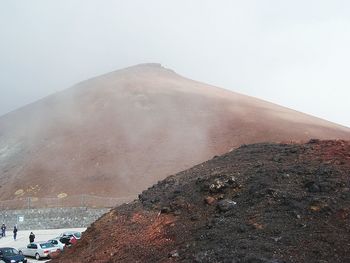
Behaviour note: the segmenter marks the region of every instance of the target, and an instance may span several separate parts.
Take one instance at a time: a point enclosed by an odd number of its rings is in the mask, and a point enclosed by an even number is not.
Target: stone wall
[[[52,229],[65,228],[76,228],[87,227],[105,213],[110,210],[106,208],[101,208],[95,209],[82,207],[80,208],[52,208],[36,209],[14,210],[0,210],[0,224],[5,223],[8,231],[12,231],[14,225],[16,224],[20,230]]]

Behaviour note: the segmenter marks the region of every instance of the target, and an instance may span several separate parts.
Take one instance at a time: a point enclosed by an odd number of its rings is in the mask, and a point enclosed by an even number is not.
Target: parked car
[[[61,242],[65,244],[67,245],[65,246],[70,246],[76,244],[79,239],[81,239],[81,232],[75,231],[67,231],[63,233],[59,236]]]
[[[56,252],[60,250],[60,249],[52,244],[53,243],[48,242],[44,241],[46,242],[34,242],[27,245],[27,247],[19,249],[19,253],[26,256],[34,257],[38,260],[42,258],[46,258],[50,257],[50,254]]]
[[[62,251],[63,251],[65,246],[67,245],[67,240],[69,244],[69,240],[68,236],[66,241],[64,238],[56,237],[56,238],[48,240],[48,242],[52,243],[53,245],[57,247]]]
[[[72,238],[74,235],[74,238],[78,240],[81,239],[81,232],[75,231],[67,231],[63,233],[59,236],[62,237],[68,237]]]
[[[27,259],[22,255],[19,254],[19,250],[18,252],[15,248],[7,247],[4,247],[0,248],[0,262],[11,263],[27,263]]]
[[[72,244],[70,243],[71,237],[67,236],[61,236],[63,237],[58,237],[60,242],[64,244],[66,245],[64,246],[69,246]]]

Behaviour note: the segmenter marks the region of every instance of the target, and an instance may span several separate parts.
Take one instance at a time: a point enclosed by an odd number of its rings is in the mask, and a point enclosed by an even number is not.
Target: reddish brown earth
[[[139,199],[130,204],[120,206],[112,210],[90,226],[83,235],[82,239],[75,246],[64,251],[62,255],[52,262],[72,263],[85,262],[220,262],[251,263],[343,263],[350,262],[350,141],[324,141],[312,140],[306,144],[271,144],[267,143],[248,145],[167,178],[140,194]]]
[[[303,141],[311,138],[332,139],[350,139],[350,129],[295,111],[270,103],[184,78],[171,71],[156,64],[145,64],[114,72],[82,82],[67,90],[53,95],[8,114],[0,118],[0,200],[23,198],[27,196],[48,197],[83,194],[91,194],[117,197],[134,195],[166,176],[181,171],[246,143],[292,141]]]

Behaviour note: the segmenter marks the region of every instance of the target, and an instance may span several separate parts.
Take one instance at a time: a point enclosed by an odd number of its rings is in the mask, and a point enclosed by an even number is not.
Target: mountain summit
[[[162,67],[158,64],[143,64],[117,71],[82,82],[69,89],[55,94],[10,113],[0,118],[0,178],[1,182],[0,200],[30,196],[43,197],[54,197],[60,195],[92,194],[119,197],[135,194],[168,175],[181,171],[244,144],[260,142],[302,141],[312,138],[327,139],[350,139],[350,129],[339,125],[264,101],[194,81],[180,76],[173,71]]]

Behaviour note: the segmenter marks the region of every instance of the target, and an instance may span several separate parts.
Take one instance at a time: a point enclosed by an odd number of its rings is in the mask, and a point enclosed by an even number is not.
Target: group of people
[[[7,228],[5,224],[3,223],[1,227],[1,237],[6,237],[6,228]],[[16,224],[13,229],[13,237],[16,242],[17,236],[18,229]],[[29,239],[30,243],[34,242],[35,238],[35,236],[33,232],[31,232],[29,236]]]
[[[6,230],[7,228],[5,224],[3,223],[1,227],[1,237],[6,237]],[[16,242],[17,236],[17,234],[18,230],[17,225],[15,225],[13,231],[13,237]]]

